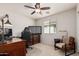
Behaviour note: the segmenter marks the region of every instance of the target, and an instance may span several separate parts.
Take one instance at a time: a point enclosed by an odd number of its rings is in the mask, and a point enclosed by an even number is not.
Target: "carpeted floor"
[[[40,44],[36,44],[32,46],[34,48],[32,49],[27,49],[27,54],[25,55],[30,56],[64,56],[64,52],[60,51],[62,50],[57,49],[55,50],[53,46],[48,45],[39,43]],[[76,54],[70,55],[73,56],[79,56],[79,53],[74,53]]]

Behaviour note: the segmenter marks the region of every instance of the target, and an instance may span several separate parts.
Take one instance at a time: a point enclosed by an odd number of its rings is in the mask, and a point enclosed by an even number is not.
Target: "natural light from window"
[[[44,24],[44,33],[51,34],[56,33],[56,22],[50,21],[45,21]]]

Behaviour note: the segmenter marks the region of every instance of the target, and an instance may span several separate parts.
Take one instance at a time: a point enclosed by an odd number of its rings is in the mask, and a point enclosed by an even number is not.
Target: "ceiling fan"
[[[34,11],[30,14],[33,15],[35,13],[40,13],[41,15],[41,10],[47,10],[51,8],[49,7],[40,7],[40,3],[36,3],[34,7],[29,6],[25,5],[23,6],[29,8],[34,9]]]

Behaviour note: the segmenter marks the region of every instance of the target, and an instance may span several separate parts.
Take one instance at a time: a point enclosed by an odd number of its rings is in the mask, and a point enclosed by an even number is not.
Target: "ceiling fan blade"
[[[35,9],[35,8],[30,6],[24,5],[24,7],[31,8],[31,9]]]
[[[49,7],[43,7],[39,9],[43,10],[47,10],[51,8]]]
[[[36,12],[34,11],[30,14],[32,15]]]

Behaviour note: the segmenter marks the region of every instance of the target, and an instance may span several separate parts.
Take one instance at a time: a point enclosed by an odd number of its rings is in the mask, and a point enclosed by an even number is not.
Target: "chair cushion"
[[[60,48],[62,48],[63,45],[65,45],[65,43],[56,43],[56,46]]]

